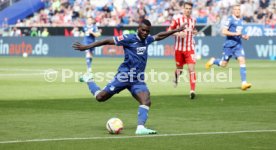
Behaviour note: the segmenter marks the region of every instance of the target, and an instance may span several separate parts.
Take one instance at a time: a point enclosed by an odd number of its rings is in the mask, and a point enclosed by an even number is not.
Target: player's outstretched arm
[[[83,51],[87,49],[96,47],[104,45],[114,45],[115,43],[113,39],[106,39],[102,40],[92,43],[88,45],[84,45],[78,42],[75,42],[72,47],[76,50]]]
[[[186,27],[185,26],[186,24],[183,25],[179,27],[179,28],[168,31],[161,32],[155,35],[154,36],[155,40],[158,41],[168,37],[169,36],[177,32],[179,32],[185,30]]]

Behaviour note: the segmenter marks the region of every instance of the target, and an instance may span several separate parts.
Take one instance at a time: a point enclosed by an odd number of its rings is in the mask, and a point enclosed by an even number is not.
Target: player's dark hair
[[[151,26],[151,22],[149,20],[145,19],[143,19],[141,23],[147,25],[147,26]]]
[[[180,1],[179,4],[180,8],[181,7],[184,5],[184,1]]]
[[[189,5],[189,6],[193,7],[193,3],[191,2],[184,2],[185,3],[182,5],[186,6],[184,5]]]

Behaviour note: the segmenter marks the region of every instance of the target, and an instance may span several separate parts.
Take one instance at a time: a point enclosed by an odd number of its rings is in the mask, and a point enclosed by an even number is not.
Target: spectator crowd
[[[98,26],[107,26],[130,25],[137,25],[141,19],[146,18],[150,20],[153,25],[169,25],[172,19],[179,16],[183,11],[180,7],[184,4],[178,0],[43,0],[45,4],[45,8],[25,19],[16,21],[15,27],[29,27],[60,26],[83,26],[87,17],[94,17]],[[186,0],[194,3],[193,15],[196,19],[198,24],[208,24],[215,25],[219,24],[227,18],[227,16],[231,14],[231,6],[237,4],[241,4],[241,14],[246,23],[252,23],[272,25],[276,25],[276,0]]]

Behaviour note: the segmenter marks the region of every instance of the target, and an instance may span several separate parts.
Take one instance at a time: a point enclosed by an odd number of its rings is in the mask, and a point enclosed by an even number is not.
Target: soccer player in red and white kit
[[[173,20],[169,28],[169,30],[173,30],[186,23],[186,28],[184,31],[177,33],[174,34],[175,38],[175,56],[176,66],[174,83],[176,87],[177,86],[179,78],[179,77],[182,73],[183,67],[183,65],[187,64],[190,78],[190,98],[193,99],[195,98],[195,89],[196,79],[195,66],[196,62],[195,57],[195,42],[193,37],[197,32],[196,28],[195,30],[196,21],[195,19],[191,17],[193,3],[188,2],[184,2],[183,6],[184,10],[184,15]]]

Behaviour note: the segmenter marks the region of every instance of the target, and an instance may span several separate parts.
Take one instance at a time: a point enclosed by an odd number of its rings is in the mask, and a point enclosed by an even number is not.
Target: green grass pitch
[[[201,82],[196,84],[197,96],[195,100],[190,100],[188,96],[189,92],[189,83],[182,81],[177,88],[173,88],[172,81],[174,66],[174,59],[148,59],[147,71],[154,70],[160,72],[168,72],[171,78],[168,82],[147,82],[151,94],[152,106],[150,110],[147,126],[158,131],[158,136],[139,137],[134,134],[136,126],[138,104],[126,90],[116,95],[105,103],[98,103],[91,95],[86,85],[82,83],[76,82],[78,76],[74,75],[63,82],[61,77],[62,69],[69,69],[75,72],[84,72],[86,67],[84,58],[38,58],[0,57],[0,150],[19,149],[33,150],[66,149],[75,149],[108,150],[122,149],[127,150],[132,149],[171,150],[217,150],[276,149],[276,131],[276,61],[247,60],[248,81],[252,83],[253,87],[247,91],[240,91],[239,64],[232,59],[227,69],[215,68],[215,74],[222,72],[228,74],[231,67],[233,82]],[[118,65],[122,62],[123,58],[94,58],[93,63],[93,72],[116,72]],[[105,128],[106,121],[112,117],[119,117],[124,123],[124,129],[121,135],[110,135]],[[53,82],[45,81],[43,71],[49,69],[55,69],[58,73],[57,80]],[[205,60],[199,60],[196,66],[197,72],[203,74],[207,72],[204,68]],[[98,84],[102,87],[106,86],[107,80]],[[19,141],[15,143],[7,143],[10,141]],[[49,139],[44,141],[35,140]]]

